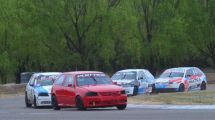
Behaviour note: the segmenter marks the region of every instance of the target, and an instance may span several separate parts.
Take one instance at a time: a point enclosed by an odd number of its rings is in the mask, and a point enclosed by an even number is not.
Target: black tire
[[[185,90],[184,84],[180,84],[178,92],[184,92]]]
[[[53,110],[60,110],[60,106],[59,108],[58,103],[56,97],[53,95],[51,99],[52,105]]]
[[[80,96],[77,96],[76,99],[76,106],[78,110],[86,110],[86,108],[85,108],[82,100]]]
[[[206,90],[207,87],[205,82],[202,82],[200,88],[202,90]]]
[[[155,87],[155,84],[152,84],[152,92],[150,93],[158,93]]]
[[[133,95],[134,96],[138,94],[138,86],[134,86]]]
[[[34,103],[34,108],[38,108],[37,103],[36,96],[34,96],[34,101],[33,105]]]
[[[30,105],[27,95],[27,93],[25,93],[25,103],[26,107],[31,107],[32,105],[31,103]]]
[[[125,105],[122,105],[116,106],[118,110],[123,110],[127,107],[126,103]]]

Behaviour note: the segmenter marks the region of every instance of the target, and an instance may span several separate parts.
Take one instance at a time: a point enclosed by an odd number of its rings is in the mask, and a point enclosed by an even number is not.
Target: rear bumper
[[[89,108],[105,107],[112,107],[120,105],[124,105],[127,104],[127,95],[121,95],[119,96],[99,96],[85,97],[83,98],[84,106],[84,107]]]
[[[179,84],[176,83],[172,84],[163,84],[157,83],[159,84],[155,84],[155,88],[157,92],[171,92],[178,91],[179,87]]]
[[[156,92],[177,92],[178,90],[178,88],[156,88],[156,90],[155,88]]]

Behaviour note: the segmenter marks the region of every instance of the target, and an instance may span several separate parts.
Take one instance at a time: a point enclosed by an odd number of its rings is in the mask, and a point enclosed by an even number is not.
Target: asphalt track
[[[24,101],[24,96],[15,96],[13,97],[0,99],[0,120],[214,120],[215,118],[215,106],[196,106],[192,108],[196,108],[191,110],[192,106],[180,106],[174,106],[166,105],[168,106],[162,105],[159,106],[155,105],[128,105],[127,109],[122,111],[117,110],[116,108],[94,109],[89,109],[85,111],[79,111],[74,108],[68,108],[62,109],[59,111],[55,111],[50,108],[42,108],[38,109],[30,108],[25,108]],[[198,109],[201,108],[203,109]]]

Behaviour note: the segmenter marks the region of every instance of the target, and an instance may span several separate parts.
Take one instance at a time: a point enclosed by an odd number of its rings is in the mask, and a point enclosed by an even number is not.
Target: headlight
[[[38,96],[49,96],[48,93],[39,93]]]
[[[123,90],[119,93],[123,94],[126,94],[125,90]]]
[[[98,96],[98,93],[94,92],[90,92],[86,93],[86,96]]]

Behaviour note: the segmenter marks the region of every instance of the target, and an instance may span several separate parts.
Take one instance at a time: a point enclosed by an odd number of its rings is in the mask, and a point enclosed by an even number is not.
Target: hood
[[[96,92],[112,92],[119,91],[123,90],[123,88],[119,86],[115,85],[92,85],[94,86],[90,85],[91,86],[85,86],[79,87],[85,89],[89,91]]]
[[[167,78],[160,78],[156,79],[156,83],[165,82],[177,82],[182,80],[182,77],[174,77],[170,78],[171,77]]]
[[[40,86],[35,88],[35,91],[38,93],[51,93],[51,90],[52,86],[51,85],[49,86]]]
[[[123,84],[128,84],[135,81],[136,80],[128,80],[125,79],[121,80],[113,80],[113,82],[115,82],[120,85]]]

